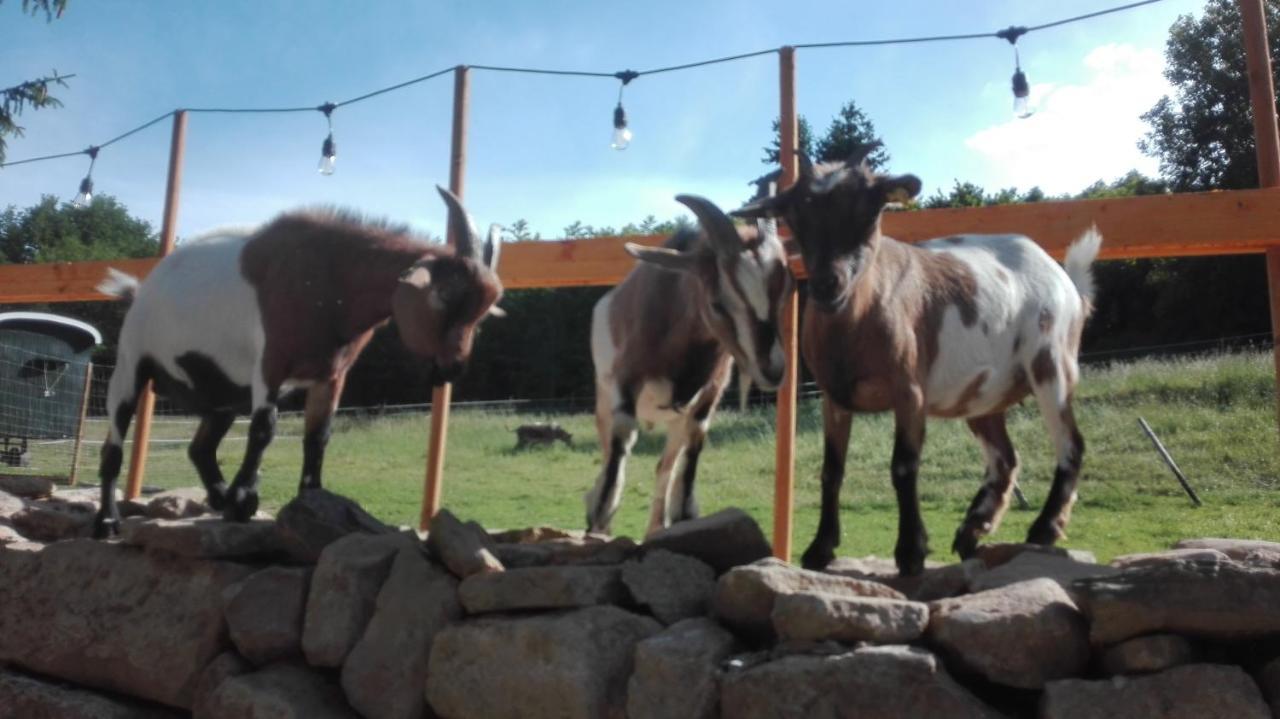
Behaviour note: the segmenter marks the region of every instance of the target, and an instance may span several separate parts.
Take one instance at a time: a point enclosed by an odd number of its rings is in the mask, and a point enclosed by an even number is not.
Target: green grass
[[[1083,371],[1075,411],[1087,444],[1084,471],[1066,546],[1092,549],[1104,560],[1118,554],[1162,548],[1183,537],[1225,535],[1280,540],[1280,460],[1271,354],[1257,353],[1200,359],[1149,361]],[[575,445],[514,451],[514,427],[546,417],[530,414],[455,409],[450,421],[443,503],[458,515],[495,528],[546,524],[575,528],[584,526],[583,496],[600,468],[592,416],[582,414],[553,417],[574,435]],[[325,486],[359,500],[370,512],[395,525],[416,523],[425,464],[426,414],[376,419],[341,418],[326,457]],[[699,472],[698,495],[704,514],[730,505],[745,508],[771,532],[774,451],[772,407],[742,413],[724,410],[715,418]],[[892,432],[890,416],[856,417],[842,501],[842,554],[891,556],[896,534],[896,506],[888,474]],[[951,537],[982,478],[982,459],[977,445],[962,422],[939,420],[930,422],[919,487],[934,558],[947,560]],[[994,540],[1021,541],[1043,499],[1053,470],[1053,450],[1033,401],[1010,411],[1009,431],[1022,459],[1021,484],[1034,510],[1011,509]],[[794,549],[798,555],[811,539],[818,517],[821,426],[819,402],[809,399],[799,406]],[[654,469],[664,439],[659,433],[643,434],[628,467],[629,479],[614,530],[621,535],[640,536],[646,523]],[[301,428],[296,418],[281,420],[277,440],[265,457],[261,490],[265,507],[277,508],[294,494],[301,463]],[[181,443],[158,446],[150,455],[147,484],[166,486],[197,484]],[[1137,424],[1139,414],[1153,426],[1205,502],[1194,509]],[[194,425],[158,425],[153,436],[186,439]],[[224,472],[238,465],[244,442],[224,444]]]

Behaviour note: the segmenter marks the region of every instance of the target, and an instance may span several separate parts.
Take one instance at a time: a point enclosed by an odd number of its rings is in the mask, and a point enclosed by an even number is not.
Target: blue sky
[[[82,149],[176,107],[313,105],[341,100],[459,63],[612,71],[656,67],[796,43],[993,31],[1011,25],[1032,25],[1113,6],[1120,0],[978,0],[904,0],[894,3],[737,1],[703,2],[434,1],[326,2],[72,0],[63,20],[23,18],[18,0],[0,3],[0,86],[57,70],[77,76],[56,93],[66,106],[23,115],[26,136],[9,141],[9,160]],[[853,98],[870,115],[892,154],[890,170],[920,175],[926,196],[961,179],[997,187],[1038,185],[1050,193],[1072,192],[1135,167],[1154,174],[1157,165],[1135,148],[1145,128],[1137,116],[1168,90],[1161,75],[1166,32],[1177,15],[1200,12],[1201,0],[1166,0],[1157,4],[1027,35],[1018,43],[1038,114],[1015,122],[1008,85],[1014,62],[1008,44],[994,39],[904,46],[801,50],[798,57],[798,107],[820,133],[843,102]],[[682,213],[674,193],[697,192],[731,208],[746,198],[746,182],[769,169],[760,162],[779,103],[775,54],[732,63],[640,78],[627,87],[624,101],[636,138],[625,152],[608,148],[617,80],[472,72],[466,203],[480,223],[526,220],[545,237],[558,237],[571,221],[616,226],[652,214],[665,219]],[[326,178],[315,172],[326,125],[321,114],[191,116],[178,233],[188,237],[220,226],[254,224],[296,206],[329,202],[404,221],[438,235],[444,226],[444,208],[431,187],[447,183],[452,80],[449,75],[335,111],[338,172]],[[101,151],[94,174],[97,191],[117,196],[136,214],[160,225],[169,136],[167,121]],[[70,200],[88,164],[85,157],[0,169],[0,205],[30,205],[46,192]]]

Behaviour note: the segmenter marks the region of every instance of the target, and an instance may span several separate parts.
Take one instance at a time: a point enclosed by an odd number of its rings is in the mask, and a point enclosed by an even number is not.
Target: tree
[[[772,144],[764,149],[765,155],[762,161],[765,165],[775,166],[780,164],[780,151],[781,145],[780,120],[775,119],[772,124]],[[812,152],[813,145],[811,128],[806,118],[802,114],[797,121],[798,128],[799,152],[809,157],[813,157]]]
[[[815,142],[807,119],[801,115],[798,120],[799,151],[815,161],[833,161],[845,159],[861,146],[881,141],[870,118],[857,105],[855,101],[850,100],[842,106],[832,121],[825,134]],[[771,146],[765,148],[764,165],[779,165],[780,147],[780,123],[776,119],[773,124],[773,141]],[[886,166],[890,158],[884,147],[880,146],[867,156],[867,162],[874,169],[880,169]]]
[[[49,93],[50,85],[67,87],[65,80],[73,76],[67,75],[60,75],[55,69],[51,75],[28,81],[0,90],[0,164],[6,160],[7,136],[22,137],[23,129],[15,120],[29,107],[34,110],[61,106],[61,102]],[[60,18],[65,10],[68,0],[23,0],[23,12],[29,12],[34,15],[43,11],[48,22],[56,17]]]
[[[131,216],[126,208],[109,195],[96,195],[90,207],[80,208],[67,203],[60,203],[56,197],[47,194],[35,205],[22,211],[10,205],[0,216],[0,263],[29,263],[97,260],[154,256],[158,249],[158,237],[149,222]]]
[[[1175,192],[1257,187],[1257,170],[1248,81],[1242,37],[1242,22],[1236,0],[1208,0],[1201,18],[1181,15],[1171,28],[1166,47],[1166,77],[1175,88],[1174,95],[1161,98],[1143,117],[1152,127],[1140,145],[1144,152],[1160,159],[1161,173]],[[1270,42],[1273,83],[1280,75],[1280,4],[1269,0],[1264,3],[1267,33]]]
[[[956,180],[951,191],[944,194],[940,189],[932,196],[924,200],[921,205],[927,209],[970,207],[1036,202],[1046,199],[1043,191],[1036,186],[1022,194],[1015,188],[1008,188],[1000,190],[993,194],[989,194],[981,187],[973,183]]]

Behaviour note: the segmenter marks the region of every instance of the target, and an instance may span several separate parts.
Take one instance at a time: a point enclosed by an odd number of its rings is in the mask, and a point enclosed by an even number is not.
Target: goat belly
[[[249,386],[236,383],[209,357],[199,352],[187,352],[175,358],[175,362],[186,376],[186,380],[177,377],[166,370],[160,363],[149,357],[144,359],[139,365],[139,380],[152,379],[157,394],[172,400],[186,409],[199,413],[222,411],[231,411],[244,414],[250,411],[251,391]]]

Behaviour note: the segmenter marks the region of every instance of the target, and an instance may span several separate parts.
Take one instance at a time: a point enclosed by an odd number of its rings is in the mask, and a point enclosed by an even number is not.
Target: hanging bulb
[[[72,202],[73,205],[77,207],[86,208],[90,206],[92,202],[93,192],[93,183],[90,176],[86,176],[82,180],[79,187],[79,191]]]
[[[318,166],[318,172],[323,175],[331,175],[335,172],[336,166],[336,146],[331,131],[322,144],[322,156]]]
[[[1029,104],[1029,84],[1023,71],[1019,67],[1015,72],[1012,78],[1012,89],[1014,96],[1013,110],[1015,117],[1022,119],[1026,119],[1034,113]]]
[[[633,136],[632,131],[628,128],[625,111],[620,101],[614,111],[614,119],[613,121],[614,129],[610,146],[613,149],[621,151],[626,149],[629,145]]]

